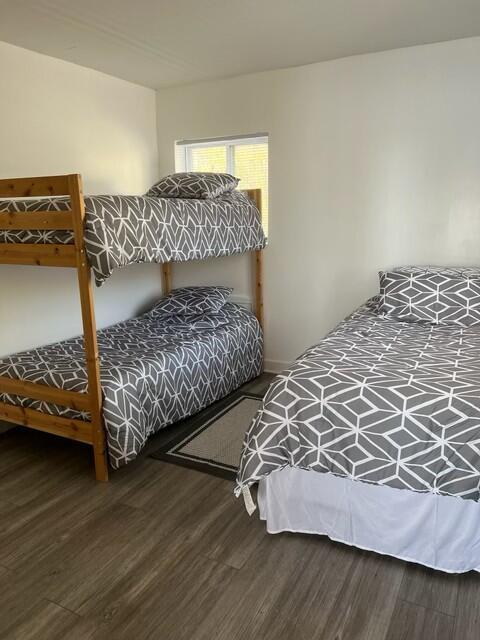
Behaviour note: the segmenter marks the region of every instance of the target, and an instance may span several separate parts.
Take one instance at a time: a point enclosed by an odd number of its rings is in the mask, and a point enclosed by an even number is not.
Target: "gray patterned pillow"
[[[400,267],[390,271],[380,272],[380,298],[379,311],[381,315],[394,317],[400,320],[415,322],[419,321],[434,324],[453,324],[468,327],[480,324],[480,268],[428,267]]]
[[[170,294],[160,300],[151,311],[164,315],[174,315],[186,317],[209,313],[216,313],[224,306],[233,290],[232,288],[221,286],[196,286],[174,289]]]
[[[166,198],[207,199],[216,198],[235,189],[239,183],[239,179],[229,174],[212,173],[188,172],[186,173],[177,173],[169,175],[163,178],[149,189],[145,196],[150,197]]]

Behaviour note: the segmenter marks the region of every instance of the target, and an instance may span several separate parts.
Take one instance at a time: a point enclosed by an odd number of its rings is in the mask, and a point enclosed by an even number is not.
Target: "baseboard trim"
[[[277,374],[281,372],[285,369],[291,364],[290,362],[274,360],[264,360],[264,371],[268,373],[272,373]]]
[[[238,295],[232,295],[229,300],[229,301],[242,307],[248,310],[249,311],[253,312],[253,306],[252,299],[246,296]]]

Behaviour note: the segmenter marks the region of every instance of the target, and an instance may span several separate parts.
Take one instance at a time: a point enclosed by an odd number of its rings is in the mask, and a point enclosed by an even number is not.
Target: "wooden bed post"
[[[254,268],[255,278],[255,314],[263,331],[264,328],[264,316],[263,293],[263,250],[258,250],[254,252],[254,258],[255,264]]]
[[[164,263],[161,265],[162,271],[162,291],[163,295],[168,295],[171,291],[172,284],[171,263]]]
[[[87,259],[84,243],[84,230],[85,210],[83,197],[81,176],[77,174],[68,175],[69,191],[74,228],[76,261],[78,278],[83,326],[85,354],[88,378],[88,394],[90,402],[89,412],[91,416],[95,469],[96,479],[100,481],[108,481],[108,467],[102,411],[102,394],[100,376],[100,369],[93,295],[90,266]]]
[[[264,328],[264,314],[263,291],[263,250],[257,250],[253,252],[253,275],[254,281],[255,301],[254,305],[255,309],[255,314],[263,331]],[[254,201],[261,214],[262,212],[262,196],[261,189],[250,189],[246,191],[249,198]]]

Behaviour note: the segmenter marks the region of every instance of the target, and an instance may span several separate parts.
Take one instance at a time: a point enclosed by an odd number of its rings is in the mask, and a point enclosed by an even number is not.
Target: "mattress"
[[[462,328],[457,325],[434,325],[401,321],[377,315],[377,299],[372,299],[345,320],[317,345],[309,349],[271,384],[259,411],[246,435],[235,492],[237,496],[243,491],[247,498],[250,485],[287,466],[335,475],[367,483],[416,492],[450,496],[478,501],[480,494],[480,332],[478,327]]]
[[[187,322],[176,316],[161,315],[154,310],[141,316],[112,326],[98,332],[103,400],[103,414],[106,431],[109,460],[112,467],[117,468],[133,460],[140,452],[150,435],[162,428],[197,412],[236,389],[244,383],[260,374],[263,363],[263,338],[259,323],[250,311],[228,302],[219,312],[196,317]],[[0,375],[79,392],[88,390],[82,337],[69,340],[9,356],[0,360]],[[51,414],[86,419],[88,414],[43,402],[0,393],[0,401],[32,408]]]
[[[85,197],[85,246],[96,284],[100,286],[111,274],[113,270],[134,263],[151,262],[160,263],[225,256],[260,249],[266,246],[266,239],[262,228],[260,214],[254,203],[243,192],[233,192],[214,199],[202,200],[113,195]],[[73,231],[21,231],[0,231],[0,243],[48,243],[69,244],[73,243]],[[0,211],[48,211],[65,210],[69,208],[68,198],[44,198],[39,200],[0,200]]]

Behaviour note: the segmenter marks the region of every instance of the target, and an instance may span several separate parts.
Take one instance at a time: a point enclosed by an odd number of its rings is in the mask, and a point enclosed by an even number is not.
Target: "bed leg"
[[[97,481],[104,482],[108,482],[109,478],[109,471],[105,433],[103,419],[100,413],[97,413],[97,417],[93,416],[92,425],[92,441],[94,456],[95,475]]]
[[[109,476],[108,464],[105,446],[99,443],[93,445],[94,451],[95,477],[97,481],[108,482]]]

